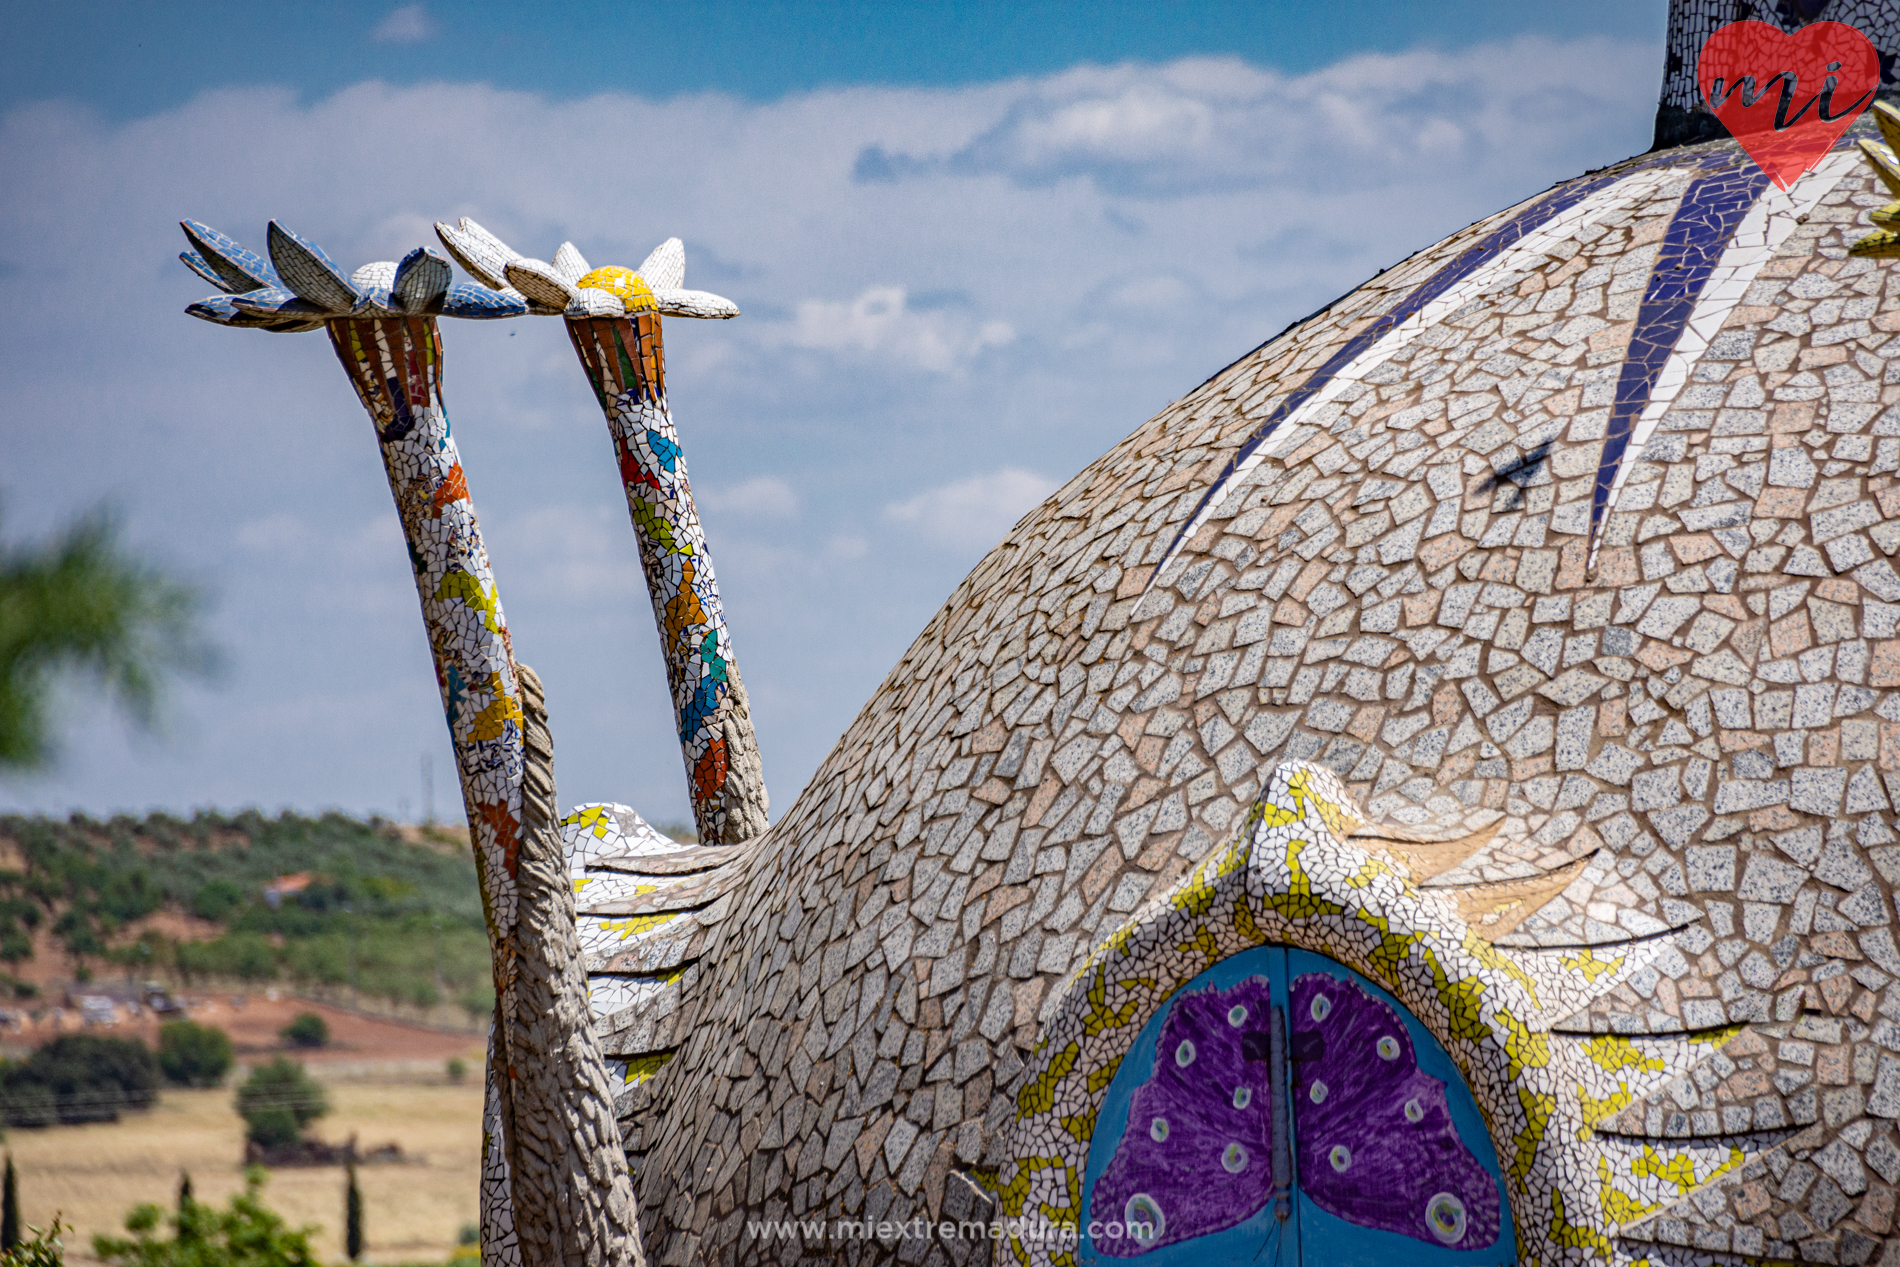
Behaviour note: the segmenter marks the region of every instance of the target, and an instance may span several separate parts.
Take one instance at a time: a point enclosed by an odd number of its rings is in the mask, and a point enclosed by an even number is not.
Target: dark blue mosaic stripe
[[[1466,248],[1365,330],[1352,338],[1300,385],[1249,435],[1213,482],[1170,545],[1166,557],[1180,548],[1188,526],[1224,489],[1241,465],[1274,433],[1285,418],[1311,398],[1351,362],[1393,331],[1397,326],[1502,252],[1564,211],[1598,191],[1647,168],[1682,160],[1669,156],[1563,187]]]
[[[1593,495],[1591,537],[1594,541],[1636,421],[1647,406],[1658,379],[1675,348],[1712,273],[1739,224],[1770,182],[1765,171],[1747,160],[1736,166],[1698,176],[1689,186],[1663,237],[1644,295],[1618,383]]]

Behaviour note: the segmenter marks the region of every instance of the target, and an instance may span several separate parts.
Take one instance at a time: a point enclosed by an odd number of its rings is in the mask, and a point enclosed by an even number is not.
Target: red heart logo
[[[1784,190],[1813,167],[1873,99],[1880,82],[1879,56],[1870,40],[1854,27],[1838,22],[1811,23],[1791,36],[1764,22],[1740,21],[1721,26],[1703,45],[1698,68],[1699,87],[1711,110],[1773,181]]]

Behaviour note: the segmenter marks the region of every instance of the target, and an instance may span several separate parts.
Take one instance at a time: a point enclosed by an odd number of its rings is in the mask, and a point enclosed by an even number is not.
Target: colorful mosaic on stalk
[[[274,268],[207,227],[186,221],[187,235],[198,249],[183,258],[198,272],[222,285],[252,288],[191,306],[192,314],[226,324],[247,325],[274,313],[302,327],[321,323],[374,426],[409,554],[464,795],[491,933],[498,939],[514,926],[514,876],[520,841],[522,754],[521,708],[508,629],[442,399],[442,346],[433,313],[490,317],[518,314],[524,307],[476,287],[451,283],[448,261],[419,248],[398,264],[370,264],[346,279],[322,251],[272,222],[269,232]],[[280,274],[289,278],[294,290],[276,284]]]
[[[338,355],[378,428],[385,464],[407,541],[467,807],[491,921],[497,939],[512,929],[515,913],[514,875],[521,836],[521,710],[506,620],[468,495],[468,487],[440,400],[440,342],[433,323],[423,318],[338,320],[328,327]]]
[[[684,455],[666,403],[659,315],[644,313],[632,318],[593,318],[568,321],[569,332],[609,421],[621,478],[634,522],[666,662],[697,821],[708,843],[730,843],[723,799],[730,763],[725,724],[733,682],[732,652],[711,559],[691,493]]]
[[[213,230],[188,220],[183,226],[195,249],[181,257],[190,268],[230,293],[191,305],[191,314],[222,324],[298,332],[322,326],[373,423],[407,547],[461,783],[498,982],[511,974],[507,938],[517,919],[517,868],[522,840],[523,714],[508,628],[441,395],[443,359],[436,314],[502,318],[526,311],[520,301],[452,280],[448,261],[420,247],[398,263],[372,263],[345,277],[323,251],[273,222],[268,226],[270,264]],[[492,1059],[484,1126],[483,1237],[486,1258],[503,1267],[518,1267],[520,1256],[513,1226]]]
[[[764,788],[751,723],[733,654],[711,559],[692,493],[682,447],[667,404],[661,314],[707,318],[736,317],[738,308],[719,296],[683,289],[684,249],[678,238],[662,243],[636,271],[614,266],[592,269],[571,242],[563,244],[550,264],[522,258],[476,223],[465,220],[435,226],[445,246],[476,278],[508,295],[519,294],[539,312],[563,312],[571,339],[606,417],[660,636],[699,839],[708,844],[731,844],[760,834],[767,826]]]

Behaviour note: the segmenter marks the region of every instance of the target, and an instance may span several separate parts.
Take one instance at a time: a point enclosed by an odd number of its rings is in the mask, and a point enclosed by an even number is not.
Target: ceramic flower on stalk
[[[189,268],[225,293],[188,306],[190,315],[225,325],[291,332],[315,330],[331,319],[442,316],[483,319],[518,317],[529,309],[519,296],[455,281],[449,263],[425,247],[413,250],[400,262],[368,263],[346,277],[322,250],[273,221],[267,230],[271,260],[264,260],[210,227],[188,220],[180,223],[193,248],[178,256]]]
[[[529,310],[521,297],[455,281],[449,260],[420,247],[396,263],[371,263],[346,276],[321,249],[272,221],[266,261],[206,225],[182,224],[193,248],[180,258],[225,293],[190,305],[189,314],[221,324],[288,332],[324,329],[373,423],[405,537],[458,768],[489,929],[498,1005],[491,1037],[482,1201],[484,1261],[500,1265],[581,1259],[608,1267],[636,1267],[641,1261],[632,1195],[615,1127],[605,1065],[589,1017],[585,972],[555,808],[552,755],[537,678],[518,663],[443,401],[443,349],[436,316],[510,317]]]
[[[767,800],[749,708],[733,655],[715,576],[665,392],[661,315],[724,319],[739,315],[736,305],[721,296],[683,288],[684,250],[679,238],[667,239],[636,269],[591,266],[571,243],[563,243],[550,263],[523,257],[466,217],[456,225],[437,223],[437,233],[452,256],[501,298],[522,303],[533,313],[562,316],[607,418],[660,634],[700,842],[734,844],[765,831]]]

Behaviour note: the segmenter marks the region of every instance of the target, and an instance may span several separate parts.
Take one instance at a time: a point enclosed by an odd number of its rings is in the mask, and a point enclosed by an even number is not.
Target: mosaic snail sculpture
[[[768,826],[757,749],[663,384],[662,319],[737,315],[730,302],[687,290],[676,240],[635,269],[592,269],[573,248],[526,261],[469,221],[437,230],[476,286],[428,250],[349,274],[274,224],[267,262],[195,223],[187,263],[227,292],[191,310],[226,324],[327,331],[375,425],[404,527],[458,758],[497,957],[482,1255],[497,1262],[1079,1262],[1191,1253],[1212,1260],[1346,1243],[1435,1262],[1892,1261],[1900,1118],[1900,831],[1900,313],[1900,281],[1859,222],[1900,192],[1874,130],[1900,142],[1900,113],[1884,109],[1786,193],[1767,187],[1732,141],[1667,149],[1561,184],[1423,251],[1227,367],[1116,445],[1015,526],[931,621],[779,823]],[[515,655],[441,401],[441,316],[500,317],[562,314],[607,416],[661,635],[702,846],[679,848],[624,806],[588,805],[557,818],[540,686]],[[1713,20],[1684,0],[1677,23]]]

